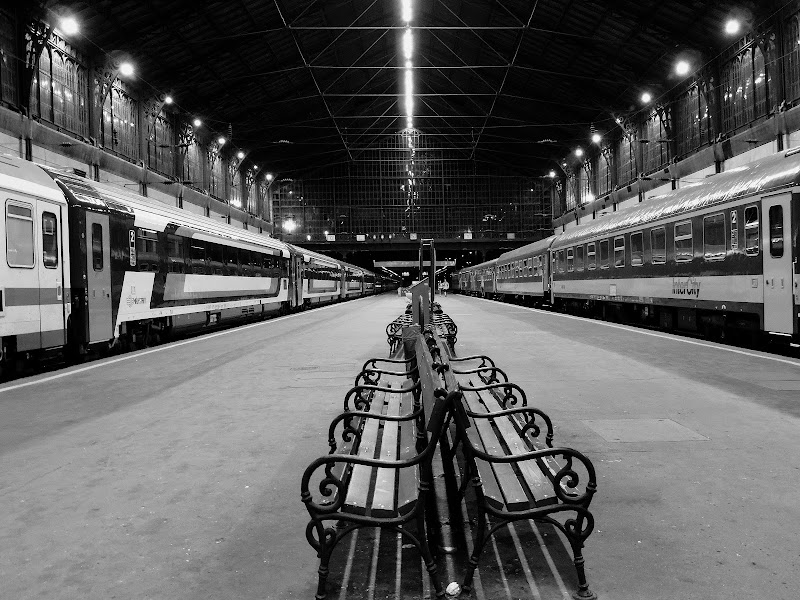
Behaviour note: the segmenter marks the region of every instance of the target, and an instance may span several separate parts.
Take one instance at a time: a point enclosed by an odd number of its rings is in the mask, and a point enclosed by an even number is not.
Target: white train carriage
[[[365,278],[365,270],[347,263],[342,263],[343,270],[342,291],[342,299],[345,299],[362,296],[366,293],[364,282]]]
[[[210,325],[226,320],[253,317],[280,310],[288,302],[288,247],[277,240],[205,218],[119,189],[70,174],[47,169],[61,188],[69,206],[71,265],[73,288],[71,321],[68,326],[70,342],[80,354],[90,345],[146,337],[153,332],[170,332],[180,328]]]
[[[292,245],[290,245],[293,259],[294,270],[292,280],[295,284],[299,295],[296,301],[296,306],[309,306],[337,301],[342,296],[343,267],[340,262],[332,258],[316,252]]]
[[[45,349],[63,346],[66,342],[67,323],[70,316],[70,278],[68,237],[67,204],[63,194],[56,184],[35,164],[10,157],[0,156],[0,189],[3,201],[4,225],[0,229],[0,246],[5,258],[0,263],[0,336],[2,340],[2,358],[12,358],[17,352],[27,354]]]

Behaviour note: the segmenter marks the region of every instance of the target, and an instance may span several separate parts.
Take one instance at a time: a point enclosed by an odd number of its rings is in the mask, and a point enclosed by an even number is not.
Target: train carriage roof
[[[670,218],[742,198],[800,184],[800,149],[795,149],[744,165],[713,176],[695,184],[691,184],[668,194],[647,200],[640,204],[626,208],[565,232],[557,236],[552,247],[563,247],[584,241],[591,238],[606,237],[612,233]]]
[[[499,263],[503,264],[508,261],[533,254],[537,254],[549,248],[557,237],[555,236],[550,236],[550,237],[528,244],[507,252],[503,254],[497,259]]]
[[[218,223],[208,218],[112,186],[46,167],[42,167],[53,179],[63,184],[81,204],[99,206],[113,211],[133,213],[136,226],[164,232],[171,225],[187,236],[231,242],[244,248],[263,251],[267,248],[277,255],[289,256],[288,246],[279,240],[230,225],[226,223]]]

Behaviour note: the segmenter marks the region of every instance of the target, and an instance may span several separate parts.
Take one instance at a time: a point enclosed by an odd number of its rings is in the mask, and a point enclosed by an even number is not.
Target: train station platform
[[[168,598],[311,599],[315,594],[318,560],[304,537],[308,516],[300,500],[299,479],[309,462],[327,452],[328,426],[365,359],[388,354],[384,327],[405,308],[405,299],[390,294],[329,306],[0,385],[0,598]],[[800,477],[800,361],[666,334],[450,294],[439,301],[459,327],[457,353],[490,355],[528,394],[529,402],[552,416],[559,444],[575,447],[591,458],[597,470],[598,490],[592,505],[596,528],[584,548],[589,586],[602,600],[754,598],[795,599],[800,582],[798,481]],[[471,598],[561,600],[574,590],[574,574],[556,532],[520,526],[494,549],[498,564],[482,564]],[[417,554],[415,566],[399,564],[415,551],[363,543],[367,533],[332,565],[330,599],[420,598],[430,595]],[[450,563],[445,558],[440,566],[448,583]]]

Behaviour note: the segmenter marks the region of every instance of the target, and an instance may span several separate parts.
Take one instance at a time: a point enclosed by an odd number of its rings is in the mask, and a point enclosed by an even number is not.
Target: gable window
[[[693,260],[692,224],[690,220],[675,224],[674,229],[675,262],[687,262]]]
[[[723,212],[703,218],[703,232],[704,258],[707,260],[721,260],[725,258],[726,252],[725,219]]]
[[[625,240],[624,236],[614,237],[614,266],[619,268],[625,266]]]
[[[640,232],[630,234],[631,256],[631,266],[642,266],[644,262],[643,234]]]
[[[745,226],[745,253],[749,256],[755,256],[759,254],[760,227],[759,218],[759,207],[754,205],[746,207],[744,212]]]

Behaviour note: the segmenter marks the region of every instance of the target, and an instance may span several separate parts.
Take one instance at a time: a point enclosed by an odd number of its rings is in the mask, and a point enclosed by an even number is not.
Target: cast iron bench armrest
[[[558,499],[567,504],[588,504],[596,490],[596,474],[592,462],[579,451],[564,447],[549,448],[518,454],[508,454],[498,455],[490,454],[471,446],[470,450],[476,458],[492,463],[515,463],[523,461],[562,457],[566,463],[551,475],[554,490]],[[579,474],[573,468],[573,458],[580,462],[588,474],[584,493],[568,494],[565,489],[575,489],[581,483]]]
[[[393,364],[407,364],[413,362],[414,358],[401,359],[385,358],[375,357],[377,358],[372,358],[366,361],[362,368],[362,372],[373,368],[377,368],[377,362],[383,362]]]
[[[348,483],[332,473],[336,464],[349,465],[362,465],[373,467],[392,469],[398,469],[414,467],[423,461],[435,449],[435,444],[428,444],[423,450],[410,459],[406,460],[386,460],[362,457],[349,454],[331,454],[317,458],[306,468],[301,483],[301,497],[306,504],[321,514],[337,512],[345,503]],[[320,504],[315,502],[309,490],[309,484],[314,472],[324,465],[326,477],[321,480],[319,486],[320,494],[325,497],[331,497],[336,491],[336,500],[330,504]]]
[[[479,386],[470,386],[459,383],[459,389],[463,392],[494,391],[492,390],[503,389],[503,397],[498,397],[498,394],[493,394],[502,407],[506,408],[509,403],[513,408],[519,401],[513,391],[519,392],[521,402],[521,406],[527,406],[527,398],[524,391],[521,387],[514,383],[510,382],[499,382],[497,383],[492,383]]]
[[[403,372],[399,371],[391,371],[377,368],[366,368],[357,375],[355,381],[356,386],[360,385],[359,381],[363,379],[364,384],[369,385],[376,385],[381,375],[395,376],[408,378],[413,376],[418,371],[418,367],[415,367],[408,371]],[[377,375],[377,377],[373,377],[370,375]]]
[[[477,413],[465,408],[464,413],[473,419],[492,419],[514,415],[520,415],[524,418],[524,423],[517,422],[521,428],[519,432],[520,436],[524,438],[526,434],[530,431],[534,438],[538,438],[542,429],[536,422],[536,416],[540,417],[544,422],[546,426],[545,443],[548,448],[553,448],[552,443],[554,436],[554,432],[551,420],[548,415],[539,409],[533,407],[523,406],[493,412]]]
[[[477,374],[486,384],[495,383],[506,383],[509,382],[507,374],[500,368],[493,366],[485,366],[461,370],[453,368],[452,371],[454,374],[461,375]],[[502,382],[496,377],[497,372],[502,376],[503,380]],[[492,375],[486,376],[482,375],[482,373],[489,373]]]
[[[347,393],[344,400],[344,411],[348,412],[351,411],[349,404],[350,398],[354,395],[356,396],[353,402],[354,410],[361,410],[369,407],[371,400],[364,396],[361,392],[369,392],[373,394],[376,392],[381,392],[399,394],[410,392],[414,394],[415,402],[418,398],[420,387],[418,380],[413,386],[396,388],[386,386],[370,385],[357,385],[350,389]]]
[[[465,357],[449,357],[449,361],[452,363],[459,363],[474,360],[480,359],[482,362],[480,366],[489,366],[494,367],[496,366],[493,360],[489,357],[485,355],[472,355]]]
[[[413,412],[398,416],[378,414],[362,411],[347,411],[339,414],[334,419],[329,427],[329,438],[330,454],[336,453],[337,448],[335,430],[338,423],[343,423],[343,429],[341,435],[342,440],[346,443],[351,443],[354,437],[360,442],[363,426],[367,419],[375,419],[381,421],[391,421],[400,422],[412,420],[417,418],[422,414],[423,408],[418,405]],[[358,425],[354,427],[351,423],[353,419],[358,419]]]

